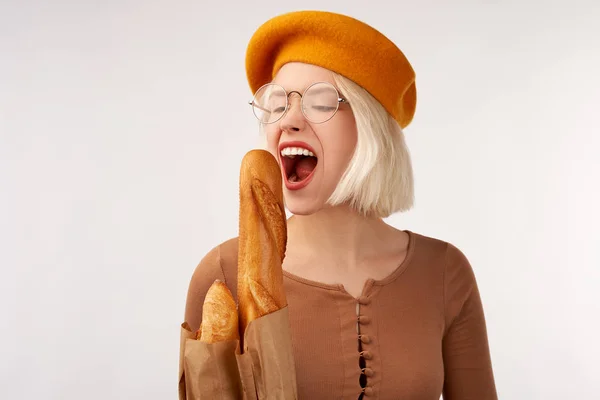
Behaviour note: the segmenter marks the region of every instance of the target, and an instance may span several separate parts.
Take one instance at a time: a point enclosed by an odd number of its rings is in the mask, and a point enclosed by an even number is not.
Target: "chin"
[[[323,209],[323,205],[316,201],[305,200],[299,199],[286,199],[285,205],[289,212],[294,215],[305,216],[314,214]]]

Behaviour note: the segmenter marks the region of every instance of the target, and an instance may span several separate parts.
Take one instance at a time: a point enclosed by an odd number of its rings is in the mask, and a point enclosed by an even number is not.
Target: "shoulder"
[[[470,293],[476,285],[476,281],[474,271],[471,263],[464,250],[453,242],[420,234],[412,233],[415,240],[414,247],[415,255],[419,260],[419,265],[429,265],[442,275],[443,282],[445,303],[452,305],[452,303],[461,303]]]
[[[471,265],[464,251],[454,243],[441,239],[424,235],[419,233],[411,232],[411,237],[415,243],[413,243],[414,251],[422,258],[427,258],[435,262],[443,269],[445,274],[449,273],[452,275],[456,274],[463,275],[472,273]]]
[[[470,271],[470,263],[462,249],[453,243],[449,241],[415,232],[409,232],[412,243],[409,244],[410,251],[415,252],[414,257],[418,259],[418,265],[427,265],[434,268],[438,271],[445,274],[464,273]]]
[[[451,324],[461,312],[468,302],[478,302],[480,296],[474,269],[471,261],[464,249],[452,242],[436,239],[429,238],[429,242],[433,244],[431,248],[436,248],[440,255],[444,255],[440,259],[442,262],[440,268],[443,273],[443,297],[445,317],[447,327]]]
[[[478,288],[474,270],[471,261],[462,248],[454,243],[449,241],[419,234],[414,234],[415,240],[415,249],[421,265],[427,264],[433,267],[440,274],[443,290],[442,294],[447,326],[453,321],[463,308],[465,304],[470,298],[479,296]]]
[[[237,273],[238,238],[236,237],[227,240],[215,246],[204,255],[195,269],[192,277],[192,281],[204,280],[206,276],[214,276],[218,275],[220,279],[224,279],[228,281],[231,274]]]
[[[237,266],[238,238],[236,237],[227,240],[211,248],[207,253],[202,256],[193,273],[189,285],[187,295],[185,311],[185,319],[192,329],[198,329],[201,319],[202,308],[206,294],[211,285],[218,279],[226,283],[226,284],[237,301]]]

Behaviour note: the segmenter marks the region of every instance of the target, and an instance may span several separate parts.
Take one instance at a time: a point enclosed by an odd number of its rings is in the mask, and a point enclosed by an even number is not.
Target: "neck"
[[[288,248],[293,249],[294,253],[317,255],[321,257],[329,255],[345,263],[356,263],[365,258],[369,258],[378,251],[379,244],[387,237],[393,228],[386,224],[381,218],[367,217],[360,214],[347,206],[337,206],[323,209],[312,215],[294,215],[288,221]]]

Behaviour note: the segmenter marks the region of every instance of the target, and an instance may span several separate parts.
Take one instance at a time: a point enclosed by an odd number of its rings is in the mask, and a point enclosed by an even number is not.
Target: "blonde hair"
[[[411,209],[414,204],[414,182],[412,165],[410,156],[401,127],[376,99],[364,89],[349,79],[334,73],[334,80],[342,96],[347,99],[353,112],[357,128],[357,143],[352,159],[327,203],[333,206],[346,203],[364,215],[385,218],[396,212],[403,212]]]
[[[342,96],[347,99],[353,112],[357,128],[357,142],[354,153],[336,188],[327,201],[330,206],[348,204],[362,215],[380,218],[385,218],[394,213],[407,211],[414,206],[414,182],[412,165],[410,156],[401,127],[376,99],[363,88],[344,76],[333,73],[334,80]],[[266,139],[263,125],[259,123],[259,130],[262,147],[266,148]]]

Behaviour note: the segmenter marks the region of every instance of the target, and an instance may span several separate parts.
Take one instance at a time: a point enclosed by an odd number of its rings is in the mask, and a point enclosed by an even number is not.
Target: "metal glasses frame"
[[[260,122],[264,124],[272,124],[277,122],[282,119],[285,114],[289,111],[290,107],[289,96],[293,93],[300,95],[301,105],[301,112],[308,121],[318,124],[326,122],[333,118],[339,109],[339,104],[350,104],[345,98],[341,97],[336,87],[331,83],[323,81],[319,81],[312,84],[306,88],[302,94],[297,91],[290,91],[289,93],[280,85],[273,83],[268,83],[261,86],[256,92],[252,100],[247,103],[253,107],[253,113]],[[335,90],[337,97],[337,105],[335,110],[330,117],[323,121],[317,122],[310,119],[306,114],[302,105],[305,93],[314,86],[319,84],[325,84],[331,86]],[[285,97],[286,101],[285,109],[281,116],[275,120],[270,122],[264,122],[258,117],[254,111],[254,107],[262,110],[266,112],[270,112],[267,110],[262,108],[255,103],[256,93],[259,93],[265,86],[277,86],[281,88],[286,95]]]

